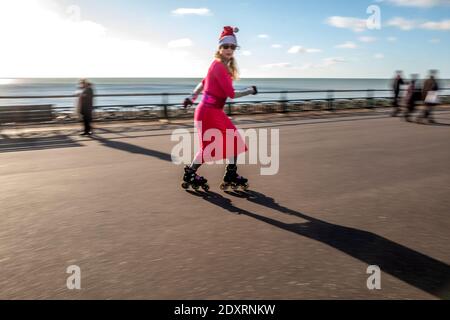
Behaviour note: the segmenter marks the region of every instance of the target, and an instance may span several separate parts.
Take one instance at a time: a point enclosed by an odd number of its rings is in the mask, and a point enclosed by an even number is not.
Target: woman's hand
[[[257,95],[258,93],[257,87],[256,86],[252,86],[254,92],[253,95]]]

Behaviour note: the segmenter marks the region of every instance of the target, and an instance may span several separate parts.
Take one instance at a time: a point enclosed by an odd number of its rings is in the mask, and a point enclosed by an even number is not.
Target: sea
[[[247,101],[278,100],[282,98],[293,99],[325,99],[328,95],[327,91],[334,90],[390,90],[391,79],[313,79],[301,78],[297,79],[267,78],[239,79],[234,84],[236,89],[242,89],[255,85],[262,94],[255,96],[247,96],[238,100],[243,102]],[[70,110],[74,108],[76,99],[74,97],[68,98],[49,98],[45,96],[73,95],[77,93],[78,79],[0,79],[0,107],[6,106],[42,104],[53,104],[55,109]],[[93,85],[95,94],[109,94],[186,93],[190,93],[201,80],[200,78],[94,78],[89,80]],[[162,103],[164,98],[160,96],[115,96],[113,97],[95,97],[95,103],[96,107],[109,106],[119,106]],[[367,92],[345,92],[341,93],[334,93],[334,98],[363,98],[367,96]],[[263,92],[271,92],[294,91],[297,90],[321,90],[325,92],[303,93],[289,93],[284,97],[279,93],[268,94]],[[184,100],[183,96],[169,96],[166,101],[170,103],[180,103]],[[372,93],[374,97],[391,97],[390,91]],[[450,88],[450,79],[440,80],[441,87]],[[24,98],[10,99],[11,96]],[[446,94],[450,94],[450,90],[446,90]]]

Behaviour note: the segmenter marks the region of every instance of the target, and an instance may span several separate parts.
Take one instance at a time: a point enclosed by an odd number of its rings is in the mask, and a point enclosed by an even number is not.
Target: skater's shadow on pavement
[[[412,123],[425,126],[450,126],[450,124],[449,123],[437,122],[432,122],[426,123],[422,122],[419,120],[411,120],[410,123]]]
[[[172,158],[170,154],[164,153],[159,151],[148,149],[124,142],[111,140],[103,138],[97,135],[92,135],[91,138],[99,142],[103,145],[107,147],[135,154],[139,154],[152,157],[157,158],[164,161],[172,162]]]
[[[246,192],[226,192],[230,195],[239,197],[285,214],[298,217],[307,221],[303,223],[286,223],[241,209],[233,205],[232,201],[216,193],[190,192],[202,197],[207,201],[230,212],[244,215],[287,231],[321,242],[339,250],[369,265],[377,265],[385,272],[417,288],[442,299],[450,299],[450,266],[442,262],[380,236],[370,232],[333,224],[314,218],[300,212],[285,207],[277,203],[274,199],[253,191]]]
[[[434,126],[450,126],[450,124],[448,123],[436,122],[434,123],[429,124],[427,125]]]

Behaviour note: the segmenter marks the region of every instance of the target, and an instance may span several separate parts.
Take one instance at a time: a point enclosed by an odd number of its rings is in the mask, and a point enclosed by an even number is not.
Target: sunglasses
[[[232,49],[233,51],[237,49],[238,47],[234,45],[223,45],[220,47],[226,50],[228,49]]]

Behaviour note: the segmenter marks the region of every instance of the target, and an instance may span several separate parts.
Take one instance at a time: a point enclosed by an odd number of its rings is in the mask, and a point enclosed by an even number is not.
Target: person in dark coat
[[[410,116],[411,114],[415,112],[417,102],[422,99],[421,98],[421,92],[420,87],[417,80],[418,76],[419,75],[413,74],[406,93],[404,105],[406,106],[406,108],[404,116],[405,120],[409,122],[411,121]]]
[[[429,77],[425,82],[423,87],[422,94],[422,98],[424,102],[425,106],[422,116],[418,117],[417,121],[424,123],[427,119],[431,123],[435,123],[434,118],[433,120],[432,113],[433,109],[438,103],[438,93],[439,87],[438,82],[436,79],[437,70],[430,70]]]
[[[402,71],[398,71],[396,72],[396,76],[394,79],[392,83],[392,89],[394,94],[393,103],[393,111],[391,115],[392,117],[396,117],[400,111],[399,100],[400,93],[401,89],[401,86],[405,84],[405,83],[402,77]]]
[[[80,90],[78,101],[78,111],[82,119],[84,127],[84,132],[80,135],[87,136],[92,135],[92,127],[91,125],[92,121],[93,105],[94,93],[92,88],[92,84],[90,84],[87,80],[83,79],[80,82]]]

